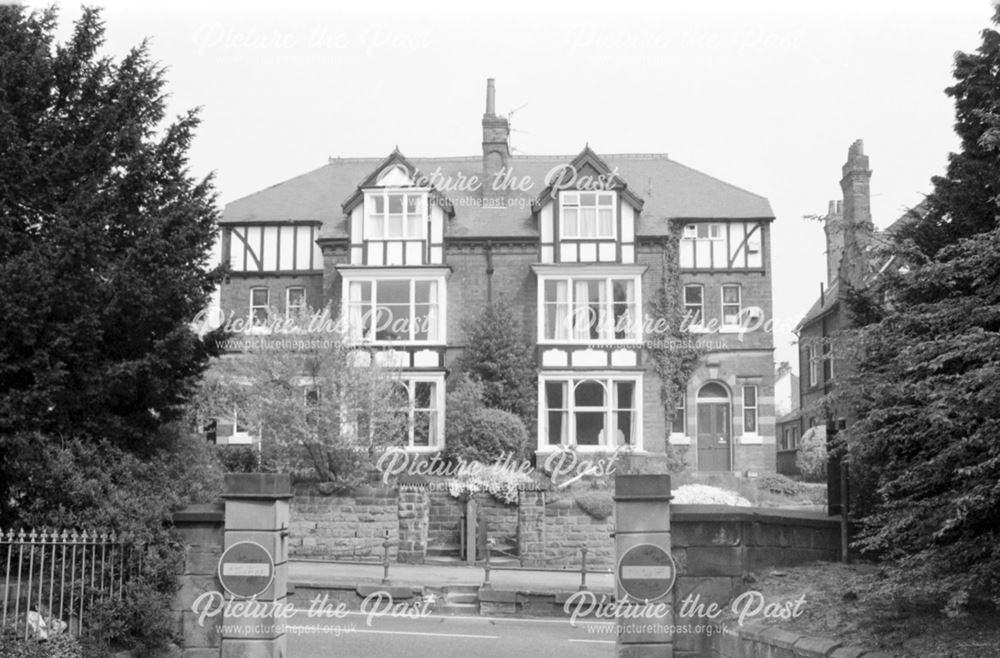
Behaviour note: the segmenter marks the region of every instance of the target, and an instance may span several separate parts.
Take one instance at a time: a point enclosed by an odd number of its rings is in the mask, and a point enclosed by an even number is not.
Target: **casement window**
[[[815,344],[811,344],[806,347],[806,356],[808,364],[808,380],[810,386],[817,386],[819,382],[820,362],[817,346]]]
[[[541,282],[543,298],[541,341],[587,342],[592,341],[635,341],[640,339],[641,323],[639,312],[641,305],[639,276],[624,277],[582,278],[544,278]]]
[[[400,416],[398,426],[403,434],[400,443],[408,448],[433,448],[440,447],[443,441],[443,429],[440,422],[443,417],[443,381],[424,379],[406,379],[394,383],[394,389],[388,402],[389,408]]]
[[[722,285],[722,325],[728,327],[740,326],[741,322],[742,301],[741,286],[736,284]]]
[[[322,270],[323,262],[321,250],[316,244],[320,228],[318,223],[309,223],[270,225],[228,225],[223,227],[222,241],[224,261],[228,261],[232,272],[296,272]]]
[[[688,269],[711,270],[758,269],[763,268],[763,224],[758,222],[733,221],[735,222],[716,222],[694,223],[686,225],[683,230],[679,247],[680,267]]]
[[[683,239],[714,240],[724,240],[724,225],[717,223],[702,223],[700,224],[691,224],[684,226]]]
[[[697,284],[690,284],[684,286],[684,297],[685,319],[689,326],[701,326],[704,322],[704,286]]]
[[[297,316],[304,312],[306,308],[306,293],[304,287],[293,286],[286,289],[286,318],[292,318]]]
[[[389,191],[379,191],[365,193],[365,205],[364,240],[407,239],[423,239],[426,235],[426,215],[427,197],[425,193],[405,193]]]
[[[256,287],[250,289],[250,318],[253,325],[262,325],[266,323],[269,317],[269,289],[262,287]]]
[[[686,397],[683,393],[679,398],[673,419],[671,429],[671,434],[678,436],[686,436],[687,432],[686,404],[685,397]]]
[[[390,343],[409,342],[440,342],[444,340],[443,302],[445,290],[443,278],[427,279],[415,278],[382,278],[365,280],[345,280],[348,303],[348,317],[349,337],[356,342]]]
[[[542,407],[543,441],[540,447],[571,446],[614,449],[619,446],[631,446],[638,449],[639,403],[642,385],[637,377],[553,377],[542,378]]]
[[[757,386],[751,385],[747,385],[742,388],[743,396],[743,434],[758,435],[759,406],[758,405],[758,390]]]
[[[560,204],[560,237],[574,239],[614,239],[616,235],[616,194],[612,192],[576,192],[564,191],[559,194]]]

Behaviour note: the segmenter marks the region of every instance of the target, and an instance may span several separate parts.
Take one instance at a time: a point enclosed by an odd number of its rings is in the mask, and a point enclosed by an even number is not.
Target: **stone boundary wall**
[[[365,561],[381,561],[383,557],[382,543],[388,530],[390,544],[390,559],[396,561],[400,530],[400,489],[365,486],[358,487],[347,493],[325,496],[308,486],[296,486],[292,501],[289,528],[289,556],[300,558],[323,558]]]
[[[749,574],[776,567],[787,567],[818,561],[834,561],[839,559],[840,531],[839,519],[815,513],[761,508],[693,505],[673,505],[671,509],[671,531],[672,555],[677,565],[677,576],[673,591],[675,611],[687,597],[695,597],[704,607],[714,603],[722,608],[741,593],[754,587],[748,583]],[[674,634],[674,654],[677,658],[706,656],[716,636],[692,634]],[[725,655],[778,658],[777,653],[735,653]]]
[[[674,505],[670,508],[673,555],[678,565],[678,581],[674,591],[702,594],[702,599],[724,602],[743,591],[745,576],[766,569],[839,559],[840,533],[839,520],[817,513],[773,509],[693,505]],[[298,487],[291,505],[289,548],[291,557],[381,562],[383,555],[381,545],[388,530],[391,561],[423,563],[429,553],[459,548],[459,526],[466,502],[417,484],[394,487],[359,487],[346,494],[325,496],[310,487]],[[518,505],[506,505],[484,494],[478,498],[480,513],[492,537],[504,543],[514,540],[525,567],[576,568],[580,565],[580,547],[587,544],[589,569],[606,569],[614,567],[613,517],[596,520],[577,506],[571,496],[555,500],[549,491],[520,491]]]

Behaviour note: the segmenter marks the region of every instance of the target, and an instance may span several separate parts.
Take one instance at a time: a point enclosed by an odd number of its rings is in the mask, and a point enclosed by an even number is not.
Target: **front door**
[[[699,471],[731,471],[730,432],[729,404],[718,402],[700,402],[697,408],[698,466]]]

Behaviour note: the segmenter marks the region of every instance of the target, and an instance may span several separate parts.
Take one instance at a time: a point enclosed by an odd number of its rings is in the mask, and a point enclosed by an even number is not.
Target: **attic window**
[[[615,194],[594,192],[561,192],[560,196],[561,216],[561,234],[563,238],[615,238]]]
[[[425,215],[426,195],[422,193],[408,193],[373,192],[366,194],[364,235],[366,240],[375,240],[407,238],[423,238],[425,233]]]
[[[683,239],[703,239],[720,240],[724,238],[722,224],[714,223],[712,224],[689,224],[684,227]]]

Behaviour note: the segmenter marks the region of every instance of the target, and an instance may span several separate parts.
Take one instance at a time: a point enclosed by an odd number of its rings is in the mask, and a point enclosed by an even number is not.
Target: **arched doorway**
[[[698,451],[698,471],[731,471],[731,442],[730,397],[725,387],[718,383],[711,382],[704,385],[697,394],[697,429]]]

